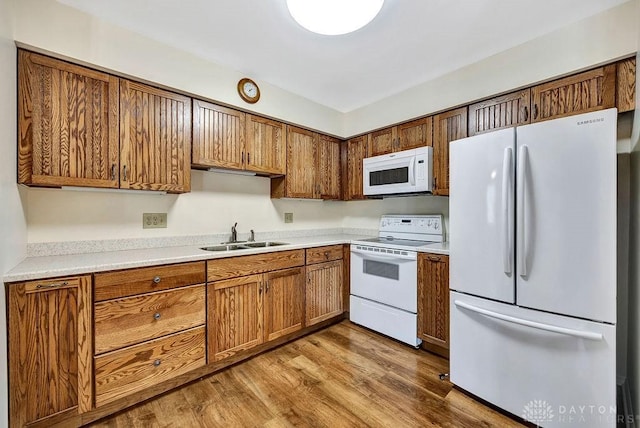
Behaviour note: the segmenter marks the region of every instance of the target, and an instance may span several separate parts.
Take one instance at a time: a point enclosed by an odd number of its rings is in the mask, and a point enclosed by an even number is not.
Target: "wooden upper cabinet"
[[[19,133],[18,158],[18,183],[41,186],[79,186],[117,188],[119,183],[118,166],[119,162],[118,107],[118,78],[104,73],[71,64],[27,51],[18,50],[18,111]]]
[[[615,107],[616,81],[616,65],[613,64],[536,86],[531,89],[532,105],[532,122],[537,122]]]
[[[433,146],[433,116],[423,118],[405,123],[397,126],[397,138],[396,151],[408,150],[420,147],[429,146]]]
[[[202,167],[215,167],[235,169],[244,169],[245,125],[245,113],[199,100],[193,100],[193,130],[192,165]]]
[[[291,126],[287,126],[287,164],[285,182],[285,196],[293,198],[314,198],[319,197],[319,186],[316,179],[318,138],[316,133],[303,129]]]
[[[128,80],[121,80],[120,89],[121,102],[120,107],[121,125],[120,188],[166,191],[172,193],[181,193],[190,191],[191,140],[191,98]]]
[[[373,132],[369,134],[369,156],[375,156],[432,145],[432,117],[425,117],[410,122]]]
[[[265,340],[266,342],[302,329],[304,320],[303,301],[304,303],[304,267],[290,269],[263,274],[265,278],[264,311],[264,318]]]
[[[422,340],[435,345],[445,350],[449,350],[449,257],[445,255],[440,255],[420,253],[418,259],[418,335]]]
[[[635,109],[636,105],[636,58],[634,57],[619,62],[617,65],[617,79],[616,100],[616,104],[619,113],[630,111]]]
[[[369,134],[369,140],[370,156],[377,156],[390,153],[396,150],[397,126],[388,128],[373,132]]]
[[[434,184],[433,195],[449,195],[449,143],[457,139],[463,138],[467,136],[467,107],[464,107],[439,114],[434,117],[434,135],[433,139],[434,155]]]
[[[342,162],[343,192],[344,200],[352,200],[365,199],[363,192],[363,159],[368,157],[368,139],[366,135],[353,138],[343,143]]]
[[[286,173],[286,140],[285,125],[280,122],[252,115],[247,114],[246,121],[246,151],[245,168],[248,170],[263,173],[277,175],[282,175]]]
[[[319,197],[322,199],[336,200],[341,199],[342,193],[341,160],[341,141],[335,138],[321,134],[318,135],[318,154],[316,175],[319,183]]]
[[[43,426],[51,426],[58,420],[91,410],[93,404],[92,385],[92,329],[91,276],[78,277],[20,283],[8,285],[8,316],[10,415],[10,426],[21,427],[37,421]]]
[[[530,89],[519,91],[476,103],[469,106],[468,132],[470,136],[505,128],[527,124],[531,122],[530,107],[531,100]]]

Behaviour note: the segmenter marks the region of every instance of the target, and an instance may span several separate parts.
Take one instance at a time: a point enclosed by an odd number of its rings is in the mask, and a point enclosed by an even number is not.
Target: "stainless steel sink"
[[[281,242],[266,241],[260,242],[247,242],[245,241],[240,243],[226,244],[205,247],[201,247],[202,250],[209,251],[219,252],[226,251],[231,251],[256,248],[261,248],[274,246],[287,245],[287,243]]]
[[[251,248],[259,248],[275,246],[287,245],[289,243],[279,242],[266,241],[264,242],[253,242],[242,244],[244,246]]]

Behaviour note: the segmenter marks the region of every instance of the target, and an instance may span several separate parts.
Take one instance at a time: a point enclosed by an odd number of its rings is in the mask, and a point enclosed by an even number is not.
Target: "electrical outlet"
[[[167,213],[143,213],[143,229],[158,228],[167,228]]]
[[[293,213],[284,213],[284,222],[287,223],[293,223]]]

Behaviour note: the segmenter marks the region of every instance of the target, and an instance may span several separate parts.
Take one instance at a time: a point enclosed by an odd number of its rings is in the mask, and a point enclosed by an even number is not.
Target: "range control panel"
[[[410,239],[428,240],[438,242],[444,241],[443,219],[442,215],[385,215],[381,217],[379,231],[380,236],[384,236],[392,234],[401,234]],[[409,237],[409,235],[415,235],[415,237]]]

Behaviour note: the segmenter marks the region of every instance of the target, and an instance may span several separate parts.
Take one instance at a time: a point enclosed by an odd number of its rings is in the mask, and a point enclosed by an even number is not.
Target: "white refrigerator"
[[[616,322],[616,157],[617,109],[611,109],[497,131],[455,141],[450,144],[450,376],[452,383],[474,395],[518,416],[545,427],[590,426],[616,426],[615,326]]]

